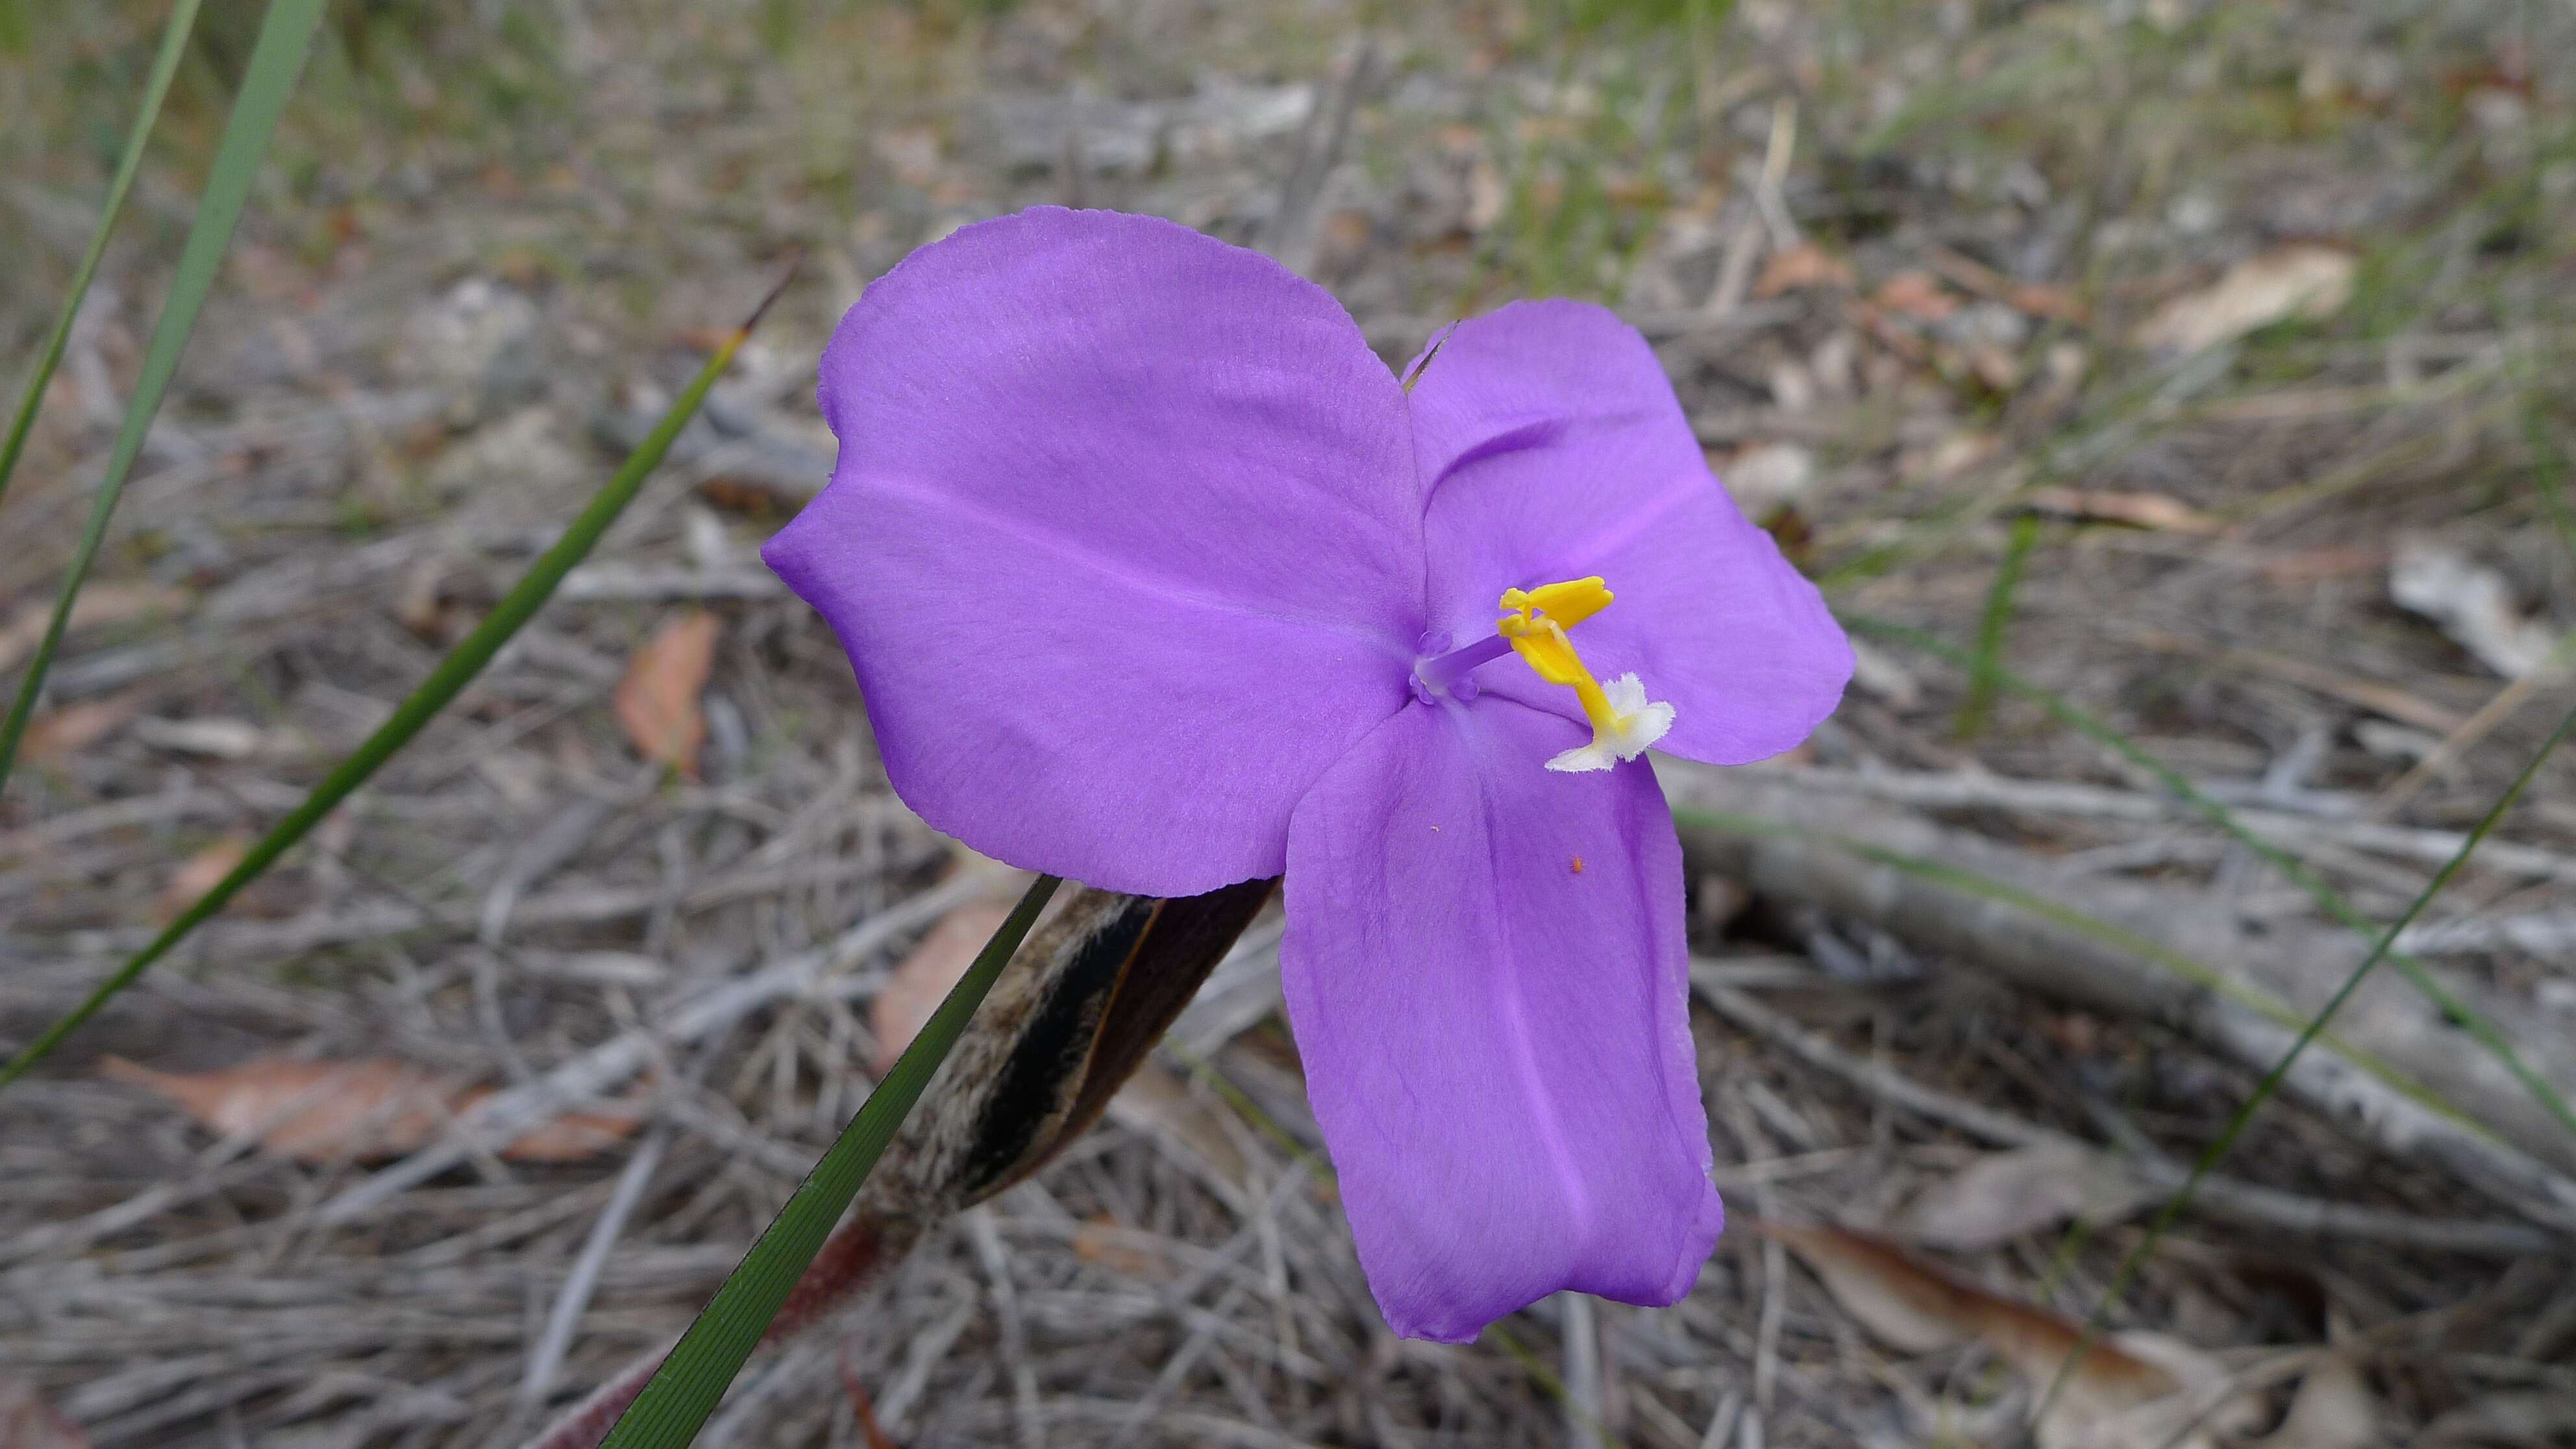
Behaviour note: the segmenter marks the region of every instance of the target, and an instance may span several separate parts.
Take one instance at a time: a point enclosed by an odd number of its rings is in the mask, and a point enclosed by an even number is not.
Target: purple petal
[[[1178,896],[1281,870],[1292,805],[1333,759],[1403,704],[1420,620],[1419,496],[1398,384],[1330,295],[1262,257],[1159,219],[1045,208],[970,227],[917,252],[870,288],[843,320],[822,360],[821,408],[843,445],[832,485],[767,547],[764,557],[833,624],[852,658],[891,782],[930,824],[1010,863],[1125,891]]]
[[[1652,772],[1634,767],[1587,775],[1549,774],[1539,762],[1585,736],[1559,717],[1490,698],[1469,706],[1418,706],[1387,722],[1325,775],[1297,809],[1290,837],[1283,978],[1290,1019],[1364,1269],[1387,1322],[1403,1335],[1463,1343],[1492,1321],[1561,1288],[1660,1306],[1688,1291],[1722,1224],[1687,1017],[1681,854]]]
[[[1659,749],[1720,765],[1762,759],[1794,746],[1834,709],[1851,669],[1850,646],[1814,586],[1788,565],[1769,536],[1746,520],[1714,478],[1650,346],[1608,311],[1585,303],[1520,302],[1462,324],[1447,336],[1410,395],[1418,468],[1430,498],[1425,525],[1431,615],[1461,642],[1491,630],[1502,590],[1600,574],[1618,601],[1574,631],[1573,640],[1598,677],[1638,672],[1649,696],[1676,705],[1677,721]],[[1579,719],[1573,697],[1505,659],[1478,674],[1482,686]]]

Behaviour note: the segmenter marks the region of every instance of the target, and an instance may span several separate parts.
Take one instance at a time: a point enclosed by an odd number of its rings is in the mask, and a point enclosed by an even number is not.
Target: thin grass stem
[[[229,114],[167,298],[148,343],[134,393],[127,406],[90,514],[41,640],[32,655],[9,713],[0,724],[0,788],[5,788],[15,752],[34,711],[75,602],[103,542],[121,494],[221,264],[268,145],[309,51],[325,0],[272,0],[264,15],[245,73]]]
[[[752,314],[726,338],[634,452],[595,495],[558,540],[544,552],[479,625],[457,645],[375,731],[338,765],[291,811],[251,846],[233,870],[180,913],[159,935],[98,986],[79,1006],[49,1027],[0,1070],[0,1089],[25,1073],[268,868],[419,733],[470,682],[549,599],[566,574],[587,555],[643,485],[787,281],[783,278]]]
[[[2033,1422],[2044,1419],[2106,1326],[2110,1315],[2166,1232],[2185,1210],[2202,1182],[2235,1145],[2259,1108],[2275,1094],[2294,1064],[2381,961],[2392,958],[2394,942],[2448,885],[2485,838],[2517,802],[2555,749],[2576,727],[2576,710],[2572,710],[2463,840],[2459,849],[2440,867],[2402,914],[2379,933],[2371,951],[2319,1010],[2194,1163],[2181,1186],[2159,1211],[2139,1243],[2126,1255],[2034,1413]]]
[[[1972,739],[1981,731],[1992,706],[1996,689],[1995,670],[2001,661],[2015,593],[2041,531],[2041,520],[2036,513],[2025,513],[2015,520],[2004,557],[1999,563],[1984,606],[1968,695],[1956,715],[1955,734],[1962,741]]]
[[[25,446],[45,392],[67,347],[68,337],[101,262],[115,224],[138,171],[142,155],[187,46],[202,0],[178,0],[165,26],[161,44],[147,77],[144,96],[110,183],[91,241],[76,269],[60,313],[39,354],[5,442],[0,444],[0,500],[5,500],[9,482]]]

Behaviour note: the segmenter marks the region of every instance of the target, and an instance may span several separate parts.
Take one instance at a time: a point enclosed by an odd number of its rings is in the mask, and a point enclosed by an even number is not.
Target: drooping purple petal
[[[1748,763],[1794,747],[1835,707],[1852,666],[1849,644],[1814,587],[1783,559],[1770,536],[1747,521],[1712,476],[1669,382],[1645,340],[1603,308],[1563,300],[1513,303],[1451,330],[1410,394],[1419,475],[1430,496],[1425,526],[1431,614],[1461,641],[1491,630],[1502,590],[1601,574],[1618,602],[1574,631],[1574,642],[1600,678],[1638,672],[1649,696],[1675,704],[1678,718],[1659,749],[1716,764]],[[1572,692],[1544,685],[1507,659],[1483,670],[1480,685],[1577,718]]]
[[[1634,766],[1590,775],[1547,774],[1535,763],[1582,740],[1584,732],[1555,715],[1490,698],[1469,706],[1417,706],[1381,726],[1322,778],[1298,808],[1291,828],[1282,970],[1289,1016],[1364,1270],[1388,1323],[1404,1335],[1463,1343],[1489,1322],[1564,1287],[1647,1305],[1670,1303],[1689,1289],[1722,1224],[1687,1019],[1682,866],[1671,819],[1651,772]]]
[[[870,288],[842,321],[822,360],[821,409],[842,442],[833,484],[764,550],[770,564],[832,623],[852,658],[892,784],[925,821],[1002,860],[1116,889],[1175,896],[1281,870],[1291,806],[1333,759],[1407,701],[1406,675],[1421,628],[1420,506],[1401,391],[1332,297],[1265,258],[1158,219],[1047,208],[972,226],[917,252]]]

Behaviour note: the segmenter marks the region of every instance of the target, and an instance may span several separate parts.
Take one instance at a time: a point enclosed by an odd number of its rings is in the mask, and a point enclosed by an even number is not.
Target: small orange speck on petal
[[[1579,875],[1583,873],[1585,868],[1583,857],[1579,854],[1572,857],[1570,870],[1572,874]]]

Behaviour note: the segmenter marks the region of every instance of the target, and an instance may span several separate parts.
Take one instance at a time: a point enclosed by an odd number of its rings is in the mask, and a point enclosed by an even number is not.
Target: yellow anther
[[[1568,751],[1547,762],[1553,770],[1605,769],[1617,761],[1633,758],[1670,728],[1673,712],[1669,705],[1647,702],[1634,674],[1614,682],[1622,697],[1617,702],[1584,664],[1566,631],[1608,607],[1615,597],[1598,576],[1544,585],[1533,590],[1509,589],[1501,597],[1497,631],[1544,682],[1573,688],[1595,736],[1591,745]]]
[[[1534,590],[1509,589],[1500,597],[1500,608],[1510,611],[1497,621],[1498,631],[1545,682],[1573,688],[1597,734],[1615,725],[1616,718],[1600,685],[1582,661],[1565,632],[1607,607],[1615,598],[1601,577],[1593,577],[1544,585]]]
[[[1502,608],[1520,612],[1524,617],[1534,609],[1566,628],[1571,628],[1607,608],[1615,598],[1600,576],[1544,585],[1534,590],[1511,589],[1504,593],[1500,602]]]

